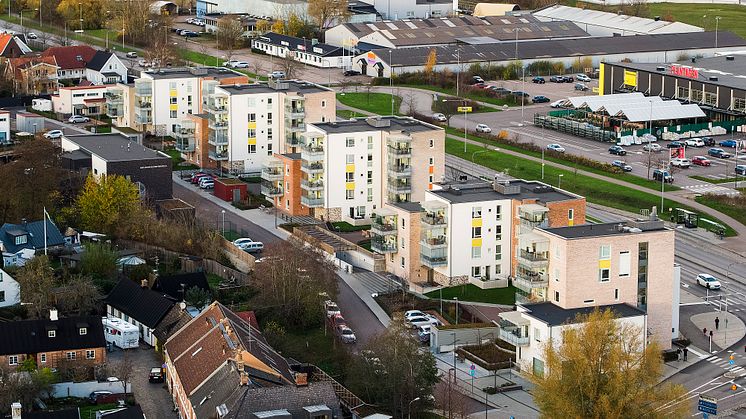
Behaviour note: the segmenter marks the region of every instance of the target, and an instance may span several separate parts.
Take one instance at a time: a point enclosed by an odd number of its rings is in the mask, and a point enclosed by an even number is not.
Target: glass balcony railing
[[[515,346],[525,346],[529,344],[530,340],[528,336],[521,336],[521,329],[517,327],[507,327],[505,328],[501,327],[499,332],[499,336],[502,340],[512,344]]]
[[[398,249],[397,248],[397,243],[396,241],[380,239],[381,238],[373,238],[371,241],[371,250],[380,253],[384,254],[389,253],[396,253]]]
[[[324,183],[322,179],[317,180],[301,179],[301,189],[307,190],[311,191],[322,190],[324,186]]]
[[[210,159],[215,160],[221,161],[228,160],[228,152],[226,151],[220,151],[210,150],[208,153]]]
[[[423,237],[420,243],[422,247],[427,247],[425,248],[431,249],[442,248],[447,246],[447,241],[445,236],[438,236],[436,237]]]
[[[420,254],[420,262],[427,267],[434,268],[448,265],[447,256],[443,255],[442,256],[438,255],[426,255]]]
[[[394,180],[390,180],[388,183],[389,192],[397,194],[407,194],[411,193],[412,188],[411,183],[408,179],[398,179]]]
[[[306,160],[302,160],[301,167],[301,171],[305,172],[306,173],[321,173],[325,170],[324,169],[323,163],[319,162],[310,162]]]
[[[397,227],[395,219],[391,217],[378,217],[373,220],[371,227],[371,233],[379,236],[392,235],[397,234]]]
[[[301,195],[301,203],[305,206],[310,208],[319,207],[324,207],[324,196],[317,196]]]
[[[521,273],[515,277],[512,281],[513,285],[517,288],[527,293],[530,293],[535,290],[548,287],[548,275],[544,273],[537,273],[531,274]]]
[[[261,174],[261,179],[269,181],[280,181],[284,179],[284,172],[282,167],[272,166],[267,166],[262,169]]]
[[[412,152],[412,148],[408,146],[394,146],[390,145],[389,144],[388,149],[389,154],[399,157],[411,157]]]
[[[447,218],[445,213],[428,212],[424,212],[421,216],[421,220],[423,227],[428,228],[428,227],[447,226]]]
[[[389,165],[388,167],[389,175],[393,177],[403,177],[410,176],[412,171],[410,165]]]
[[[280,185],[267,184],[263,183],[261,186],[261,194],[267,197],[278,197],[283,195],[283,189]]]

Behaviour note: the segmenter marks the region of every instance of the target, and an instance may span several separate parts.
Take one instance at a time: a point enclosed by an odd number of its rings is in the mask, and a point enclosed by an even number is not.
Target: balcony
[[[323,159],[324,155],[324,148],[323,144],[312,143],[310,144],[303,144],[299,147],[301,147],[301,158],[304,160],[318,160]]]
[[[135,86],[135,96],[138,97],[148,97],[152,96],[153,92],[151,83],[136,83]]]
[[[267,182],[262,182],[261,187],[261,194],[267,197],[278,197],[283,195],[283,189],[281,186],[277,185]]]
[[[527,346],[530,342],[530,338],[527,336],[521,336],[521,329],[516,327],[510,328],[503,328],[501,327],[499,331],[499,338],[515,346]],[[502,327],[502,321],[501,324]]]
[[[519,207],[519,214],[520,225],[529,229],[532,229],[538,227],[544,227],[548,226],[548,221],[546,216],[548,212],[548,208],[537,204],[526,204]]]
[[[209,134],[208,143],[212,145],[220,146],[222,145],[224,146],[228,144],[228,138],[227,134],[220,132],[211,131]]]
[[[228,160],[228,152],[226,151],[220,151],[210,150],[208,154],[210,159],[218,161],[223,161]]]
[[[301,122],[293,122],[286,125],[287,131],[293,133],[301,133],[305,132],[305,127],[306,127],[305,123]]]
[[[228,127],[228,122],[223,120],[216,120],[210,119],[208,125],[209,129],[217,131],[227,131]]]
[[[424,228],[447,227],[447,218],[444,212],[423,212],[421,216],[422,227]]]
[[[371,233],[380,236],[397,235],[397,228],[396,221],[390,217],[376,217],[373,221],[371,225]]]
[[[309,208],[322,207],[324,206],[324,196],[302,195],[301,198],[301,204]]]
[[[261,179],[268,181],[282,181],[284,178],[284,173],[282,165],[278,166],[269,165],[262,168],[261,175]]]
[[[115,117],[123,116],[123,104],[119,104],[107,102],[105,107],[105,111],[106,115],[112,118],[117,118]]]
[[[447,247],[447,241],[446,236],[436,236],[432,237],[423,237],[420,243],[421,247],[423,247],[431,250],[441,248]]]
[[[147,108],[135,108],[135,122],[139,124],[147,124],[152,122],[152,113],[149,107]]]
[[[178,151],[185,152],[192,152],[195,148],[195,126],[191,121],[183,120],[181,124],[176,126],[176,130],[174,131],[175,143],[175,147]]]
[[[397,179],[388,181],[388,189],[390,193],[401,194],[407,194],[411,193],[411,182],[407,179]]]
[[[227,104],[225,103],[217,103],[213,101],[209,102],[208,101],[207,111],[213,114],[227,114],[228,110]]]
[[[302,160],[301,167],[301,171],[305,173],[314,174],[319,173],[323,173],[324,169],[323,163],[319,162],[310,162],[306,160]]]
[[[395,156],[399,158],[407,157],[411,157],[412,149],[411,147],[407,146],[395,146],[389,145],[388,148],[388,153]]]
[[[518,258],[521,263],[531,268],[537,268],[546,267],[548,264],[549,256],[548,252],[528,251],[524,249],[520,249],[518,253]]]
[[[396,241],[385,240],[381,238],[374,237],[371,241],[371,250],[383,254],[392,253],[396,253],[398,250]]]
[[[302,119],[305,115],[305,107],[301,105],[297,105],[295,106],[285,106],[285,113],[287,117],[294,119]]]
[[[405,165],[389,164],[388,167],[389,176],[394,177],[406,177],[411,176],[411,165]]]
[[[301,136],[299,133],[291,132],[286,132],[285,142],[288,147],[298,147],[302,144],[301,141]]]
[[[311,180],[304,178],[302,179],[301,180],[301,189],[309,191],[315,191],[322,190],[324,186],[324,184],[323,179],[313,180]]]
[[[548,287],[548,275],[544,273],[534,273],[532,274],[522,273],[515,277],[512,282],[515,287],[527,293],[531,293],[536,290],[546,288]]]
[[[523,317],[522,313],[518,311],[499,312],[499,325],[500,329],[499,334],[499,338],[516,346],[524,346],[529,344],[530,342],[528,334],[529,321]]]
[[[152,108],[152,102],[148,101],[136,101],[134,106],[136,111],[139,109],[148,109],[148,110]]]
[[[106,98],[107,103],[114,105],[119,105],[124,103],[124,96],[120,88],[115,90],[110,90],[104,93],[104,97]]]
[[[440,267],[449,265],[448,264],[446,255],[438,256],[420,254],[420,262],[425,266],[432,268]]]

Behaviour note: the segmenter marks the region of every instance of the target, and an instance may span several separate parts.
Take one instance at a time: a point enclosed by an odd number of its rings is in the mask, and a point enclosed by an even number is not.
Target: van
[[[264,247],[262,242],[249,242],[251,243],[242,244],[241,249],[249,253],[259,253],[263,250],[263,246]]]
[[[161,367],[152,367],[149,373],[149,382],[152,383],[163,383],[165,380],[163,375],[163,371]]]

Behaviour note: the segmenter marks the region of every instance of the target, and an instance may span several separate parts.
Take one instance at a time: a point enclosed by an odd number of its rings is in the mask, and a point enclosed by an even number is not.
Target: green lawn
[[[571,168],[563,169],[545,165],[545,173],[544,182],[554,186],[558,186],[559,175],[562,175],[561,188],[585,197],[587,201],[601,205],[637,213],[643,208],[650,209],[654,206],[661,207],[660,195],[639,191],[602,180],[575,173]],[[530,180],[541,180],[541,164],[533,161],[494,151],[488,151],[479,155],[478,163],[482,165],[505,173],[514,177]],[[465,159],[470,160],[473,153],[485,149],[479,146],[468,144],[464,154],[464,142],[448,138],[446,142],[446,152]],[[695,212],[699,212],[685,205],[666,199],[661,212],[665,218],[669,208],[682,208]],[[733,229],[714,217],[704,214],[702,216],[726,226],[726,236],[732,236],[736,234]]]
[[[370,225],[355,226],[346,222],[342,221],[340,222],[336,222],[332,223],[335,229],[340,232],[350,232],[366,230],[370,229]]]
[[[520,105],[520,102],[516,103],[513,99],[488,97],[472,94],[466,94],[462,91],[460,91],[458,96],[464,98],[492,104],[498,106],[502,106],[506,105],[511,106],[516,106]],[[457,96],[456,93],[455,88],[444,88],[437,86],[424,84],[420,85],[401,84],[395,86],[418,88],[445,94],[451,96]],[[486,109],[479,112],[495,111],[497,109]],[[528,103],[530,105],[530,98]]]
[[[735,177],[719,179],[715,179],[708,177],[704,176],[694,175],[695,176],[690,176],[690,178],[699,180],[715,184],[728,183],[736,181],[742,182],[746,181],[746,177]]]
[[[746,225],[746,210],[741,206],[736,203],[732,205],[727,204],[714,199],[707,195],[703,195],[695,198],[697,202],[706,205],[731,217]]]
[[[80,419],[95,419],[97,411],[114,409],[119,405],[115,403],[108,403],[110,404],[90,405],[83,405],[79,407]]]
[[[284,356],[292,358],[301,362],[314,364],[339,381],[344,382],[344,376],[347,365],[347,360],[349,356],[346,351],[346,346],[336,339],[333,331],[327,326],[326,331],[323,326],[303,331],[286,330],[283,336],[271,335],[267,337],[273,347]]]
[[[363,117],[364,115],[358,112],[357,112],[350,110],[342,109],[344,110],[337,110],[336,113],[338,118],[347,119],[358,117]]]
[[[496,304],[513,305],[515,302],[515,295],[516,289],[511,286],[504,288],[486,289],[484,290],[472,284],[463,285],[445,288],[427,293],[426,296],[434,299],[438,299],[442,297],[443,300],[452,300],[457,297],[459,301],[465,301],[489,303]]]
[[[676,21],[703,27],[707,30],[714,31],[715,27],[715,17],[720,15],[721,19],[718,25],[718,31],[731,31],[743,37],[746,37],[746,8],[735,4],[731,5],[699,3],[695,4],[689,3],[685,4],[679,3],[647,3],[650,10],[650,16],[661,16],[662,19],[667,19],[671,17]],[[707,18],[703,18],[706,14]]]
[[[341,93],[337,94],[337,100],[342,104],[379,115],[391,115],[391,95],[386,93]],[[400,115],[401,97],[394,95],[394,115]]]

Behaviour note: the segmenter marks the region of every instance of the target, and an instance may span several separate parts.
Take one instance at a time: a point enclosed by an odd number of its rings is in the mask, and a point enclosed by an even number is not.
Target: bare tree
[[[263,74],[265,70],[264,65],[262,61],[258,59],[253,59],[250,66],[251,70],[256,76],[256,80],[258,81],[259,77]]]
[[[111,374],[119,379],[122,385],[125,396],[128,394],[127,389],[128,385],[131,380],[134,368],[134,363],[132,358],[129,354],[129,351],[125,350],[122,355],[122,358],[113,363],[110,370]]]
[[[287,79],[292,79],[298,64],[291,52],[288,52],[288,55],[283,59],[280,62],[281,67],[284,72]]]
[[[416,105],[417,103],[414,92],[407,90],[401,95],[402,99],[402,103],[401,104],[403,108],[405,108],[408,116],[413,117],[417,112]]]
[[[82,316],[90,313],[96,309],[100,300],[102,299],[102,295],[90,276],[76,275],[67,280],[64,285],[64,290],[62,293],[64,297],[60,302],[60,310],[65,314]]]
[[[441,113],[445,116],[446,120],[447,126],[450,127],[450,119],[458,112],[459,102],[450,100],[447,101],[441,100],[435,102],[434,107],[437,112]]]
[[[218,47],[226,52],[226,56],[232,56],[235,49],[239,48],[243,42],[244,28],[240,20],[229,18],[221,18],[218,22],[216,34]]]
[[[308,0],[308,14],[317,26],[322,30],[336,24],[342,23],[348,19],[350,14],[348,7],[348,2],[345,0]]]
[[[40,255],[30,260],[20,269],[16,279],[19,284],[20,289],[20,293],[23,297],[23,302],[27,304],[27,312],[31,318],[44,318],[52,307],[51,290],[56,284],[53,271],[46,256]]]
[[[443,411],[444,415],[450,418],[465,419],[469,416],[469,398],[456,389],[458,388],[452,383],[453,379],[446,377],[447,382],[441,381],[436,387],[436,408]]]

